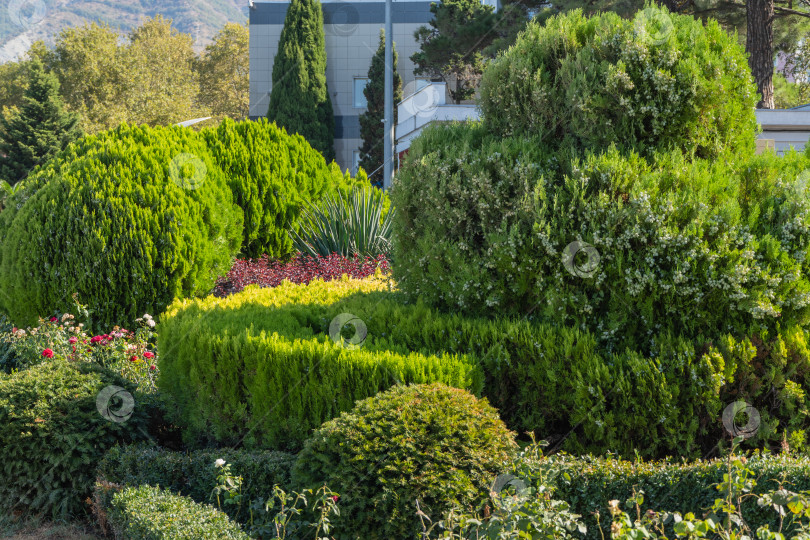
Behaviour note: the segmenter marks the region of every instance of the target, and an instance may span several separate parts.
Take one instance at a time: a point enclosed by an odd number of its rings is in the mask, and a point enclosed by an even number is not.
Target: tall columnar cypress
[[[268,113],[268,119],[283,127],[291,134],[299,133],[317,150],[323,154],[327,162],[334,160],[334,116],[325,76],[326,62],[325,40],[321,7],[319,0],[292,0],[289,5],[274,62],[272,78],[272,88]]]
[[[367,111],[359,117],[361,136],[363,141],[360,151],[361,155],[360,166],[370,174],[369,179],[372,183],[381,187],[383,174],[380,168],[383,164],[384,116],[384,87],[385,65],[385,34],[381,29],[379,45],[372,59],[368,74],[369,80],[364,92],[367,102]],[[394,88],[394,103],[402,102],[402,80],[397,71],[397,54],[395,48],[393,52]],[[394,113],[393,124],[397,124],[397,107],[394,107]]]
[[[59,82],[55,75],[46,72],[42,63],[38,58],[33,58],[29,68],[29,85],[24,94],[20,110],[9,117],[0,117],[0,177],[12,185],[25,178],[32,169],[66,147],[71,142],[82,135],[78,126],[79,116],[66,110],[59,92]]]

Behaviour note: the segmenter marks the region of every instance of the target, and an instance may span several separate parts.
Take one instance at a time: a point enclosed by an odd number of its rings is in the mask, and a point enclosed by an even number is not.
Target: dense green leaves
[[[290,132],[300,134],[329,161],[334,160],[334,119],[331,99],[327,88],[325,39],[323,27],[323,15],[319,0],[292,0],[289,5],[278,45],[278,52],[273,60],[272,87],[267,118]]]
[[[274,484],[289,488],[291,470],[295,459],[294,455],[281,452],[265,451],[252,452],[232,449],[200,450],[185,452],[174,452],[151,445],[139,445],[117,446],[106,453],[97,470],[99,479],[119,485],[133,486],[148,485],[169,489],[175,493],[186,496],[199,503],[210,503],[212,489],[217,483],[217,469],[214,464],[216,460],[223,459],[232,466],[233,474],[244,478],[241,491],[246,500],[266,499]],[[250,516],[248,505],[240,506],[226,505],[221,509],[233,519],[241,523],[249,522]]]
[[[241,253],[248,257],[257,258],[265,254],[273,258],[288,259],[294,252],[292,241],[289,234],[303,208],[311,201],[317,201],[324,193],[336,193],[341,189],[349,189],[351,180],[342,176],[338,168],[328,166],[321,155],[300,135],[288,135],[285,130],[263,119],[257,121],[236,122],[224,120],[218,127],[206,129],[202,133],[216,161],[225,173],[236,204],[242,209],[244,216],[244,229]]]
[[[161,359],[159,389],[172,401],[170,410],[189,443],[215,441],[220,444],[240,444],[250,448],[298,449],[311,430],[353,406],[356,400],[371,396],[398,383],[440,382],[479,393],[482,377],[477,366],[463,355],[411,353],[407,351],[367,350],[363,345],[362,321],[350,316],[343,321],[360,324],[341,340],[339,317],[347,314],[338,304],[340,300],[360,293],[387,289],[384,279],[346,280],[327,282],[316,281],[306,285],[283,284],[273,289],[248,288],[231,297],[178,302],[169,309],[160,322],[158,347]]]
[[[242,215],[232,200],[224,175],[197,134],[184,128],[121,127],[113,131],[85,138],[27,180],[25,188],[12,197],[10,207],[0,215],[0,237],[2,241],[0,268],[0,302],[15,323],[22,326],[34,324],[38,317],[69,310],[73,293],[92,310],[93,322],[110,329],[115,324],[131,325],[143,313],[159,314],[174,298],[208,294],[218,275],[226,274],[242,240]]]
[[[753,151],[756,128],[754,109],[757,99],[744,51],[715,21],[704,26],[690,16],[671,14],[664,8],[649,8],[626,20],[611,12],[587,19],[577,10],[551,19],[544,25],[531,22],[514,46],[488,66],[481,83],[481,108],[487,129],[499,135],[538,136],[546,147],[573,147],[604,151],[611,145],[649,155],[652,151],[678,149],[690,155],[709,158]]]
[[[104,388],[113,385],[134,393],[134,388],[122,378],[93,364],[53,361],[0,378],[0,498],[3,502],[3,514],[13,509],[47,513],[63,518],[80,513],[93,482],[95,465],[107,449],[116,444],[145,439],[148,408],[135,393],[134,409],[124,409],[124,402],[110,394],[108,402],[102,401],[102,407],[121,412],[121,419],[128,410],[133,414],[125,422],[117,422],[104,418],[98,408],[98,397]]]
[[[239,525],[231,521],[226,514],[207,504],[199,504],[186,497],[180,496],[159,488],[144,485],[137,487],[128,487],[112,495],[107,519],[117,538],[125,538],[133,540],[249,540],[249,536],[243,532]]]
[[[515,449],[513,434],[506,430],[497,413],[485,400],[479,400],[467,392],[438,384],[405,386],[400,385],[358,403],[353,409],[322,425],[307,442],[296,462],[293,472],[293,481],[305,487],[327,485],[340,494],[341,515],[333,520],[340,539],[368,539],[413,538],[420,529],[416,501],[427,515],[440,516],[452,507],[474,508]]]
[[[78,127],[79,117],[75,114],[66,111],[59,93],[59,83],[56,77],[46,72],[42,63],[38,58],[33,58],[27,67],[28,75],[28,85],[24,93],[19,111],[0,116],[0,179],[12,185],[23,179],[37,166],[56,154],[80,136],[81,132]]]

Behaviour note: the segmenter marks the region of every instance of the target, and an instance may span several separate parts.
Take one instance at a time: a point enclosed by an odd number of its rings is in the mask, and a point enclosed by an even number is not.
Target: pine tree
[[[59,82],[55,75],[45,71],[43,63],[37,58],[33,58],[29,68],[29,84],[24,94],[20,110],[8,117],[0,117],[0,177],[13,185],[25,178],[32,169],[63,149],[71,142],[80,137],[79,116],[66,110],[59,92]]]
[[[383,172],[381,168],[383,164],[384,118],[384,88],[385,66],[385,34],[381,29],[378,49],[372,59],[368,74],[368,82],[364,90],[364,95],[367,101],[367,110],[359,118],[361,134],[363,141],[360,151],[361,158],[360,166],[370,174],[369,178],[374,185],[382,186]],[[402,102],[402,80],[397,71],[397,55],[395,47],[393,51],[394,89],[394,104]],[[397,124],[397,109],[395,105],[393,123]]]
[[[272,88],[267,118],[289,132],[300,134],[317,150],[323,154],[327,162],[334,160],[334,116],[326,81],[326,53],[321,6],[319,0],[292,0],[289,5],[274,62],[272,77]]]

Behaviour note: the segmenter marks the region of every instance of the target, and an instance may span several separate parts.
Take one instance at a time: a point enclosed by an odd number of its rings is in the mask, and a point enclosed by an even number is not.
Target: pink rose
[[[77,337],[73,336],[69,338],[69,342],[70,344],[74,344],[78,342],[78,341]]]
[[[147,351],[143,353],[144,358],[145,358],[149,359],[154,358],[154,354],[152,352],[148,351]]]

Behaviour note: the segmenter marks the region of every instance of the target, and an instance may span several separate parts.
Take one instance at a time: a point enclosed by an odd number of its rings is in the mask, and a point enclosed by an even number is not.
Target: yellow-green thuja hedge
[[[241,444],[249,448],[298,449],[313,429],[353,407],[356,400],[370,397],[396,384],[439,382],[481,394],[482,376],[477,363],[463,355],[447,354],[423,354],[371,346],[347,347],[329,337],[329,328],[334,318],[346,312],[342,306],[354,297],[388,290],[387,280],[379,276],[368,280],[315,281],[307,285],[284,284],[273,289],[252,287],[230,297],[179,301],[171,305],[160,321],[158,346],[161,360],[160,390],[167,398],[172,419],[183,427],[185,440],[191,444],[215,443],[229,445]]]
[[[115,324],[129,324],[144,312],[159,313],[176,298],[208,294],[218,276],[227,273],[233,256],[239,251],[242,235],[242,213],[234,203],[223,172],[216,164],[203,140],[194,131],[178,127],[122,126],[114,130],[86,138],[74,144],[26,179],[0,216],[0,304],[18,326],[33,324],[38,317],[73,308],[72,293],[91,309],[94,323],[107,328]]]
[[[302,285],[285,284],[275,289],[251,289],[227,298],[176,302],[160,323],[161,391],[172,399],[175,420],[184,427],[189,441],[213,441],[283,449],[296,448],[309,431],[351,407],[355,401],[400,382],[443,382],[487,398],[511,429],[519,433],[531,432],[568,452],[603,454],[606,450],[632,458],[637,450],[643,457],[701,456],[729,437],[722,420],[723,410],[738,399],[749,403],[760,412],[760,424],[747,446],[778,448],[785,436],[793,448],[805,448],[810,406],[810,350],[806,334],[800,327],[784,327],[778,333],[697,341],[665,333],[656,336],[657,347],[651,355],[629,350],[607,353],[589,331],[509,318],[490,320],[440,312],[421,303],[407,303],[406,297],[377,278]],[[327,334],[331,320],[341,313],[351,313],[366,324],[368,335],[361,349],[348,350],[332,342]]]

